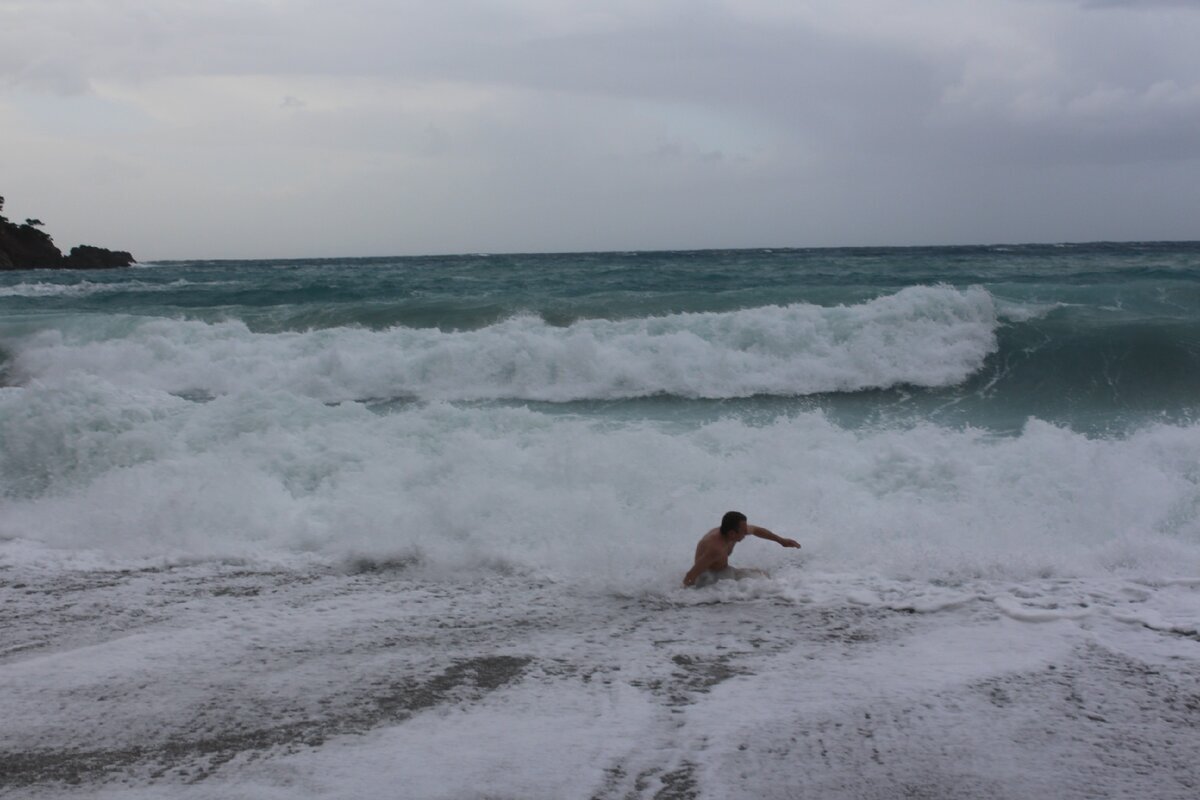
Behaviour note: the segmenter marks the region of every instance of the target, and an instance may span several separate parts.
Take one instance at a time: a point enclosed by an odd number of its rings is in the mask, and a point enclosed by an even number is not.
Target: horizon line
[[[544,250],[434,252],[406,254],[362,255],[321,255],[299,256],[159,258],[135,262],[140,265],[198,262],[227,262],[260,261],[267,262],[314,261],[508,257],[531,256],[572,256],[711,253],[718,252],[756,252],[861,251],[939,249],[989,249],[1002,248],[1164,245],[1179,245],[1200,244],[1200,239],[1131,239],[1125,240],[1047,241],[940,244],[878,245],[819,245],[815,246],[787,245],[683,248],[618,248],[606,250]]]

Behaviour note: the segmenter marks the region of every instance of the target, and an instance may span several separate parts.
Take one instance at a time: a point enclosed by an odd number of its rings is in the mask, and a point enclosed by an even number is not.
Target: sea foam
[[[21,283],[10,286],[0,286],[0,297],[39,298],[62,297],[84,297],[97,294],[133,292],[161,292],[174,291],[195,285],[191,281],[181,279],[165,283],[154,283],[138,281],[94,282],[86,280],[71,283],[45,282]]]
[[[801,554],[752,541],[739,548],[738,561],[767,568],[796,563],[827,573],[862,571],[936,581],[1120,573],[1158,580],[1200,572],[1200,425],[1145,424],[1118,436],[1091,436],[1034,419],[1013,435],[908,421],[849,429],[814,410],[769,417],[646,420],[458,403],[483,399],[599,399],[659,394],[721,398],[760,393],[801,394],[899,385],[946,386],[974,374],[994,350],[999,322],[992,296],[984,289],[916,286],[860,304],[828,307],[804,304],[618,320],[584,320],[560,328],[528,315],[476,330],[332,328],[305,332],[257,334],[243,324],[111,315],[66,317],[53,327],[7,337],[9,387],[0,388],[0,486],[5,504],[0,537],[110,554],[116,560],[313,557],[418,564],[430,570],[511,569],[635,590],[676,585],[696,540],[727,508],[743,509],[756,522],[803,541]],[[417,397],[378,413],[351,399]]]
[[[1200,426],[1153,425],[1120,438],[1098,439],[1036,421],[1011,437],[933,425],[847,430],[814,411],[759,425],[728,418],[685,430],[644,421],[615,423],[510,408],[458,407],[437,401],[377,415],[358,404],[331,405],[285,393],[245,392],[197,404],[166,394],[87,384],[9,389],[0,392],[0,467],[7,493],[0,537],[32,539],[57,548],[98,550],[121,560],[314,557],[418,564],[429,570],[506,569],[632,591],[673,587],[686,569],[695,540],[728,508],[742,509],[756,522],[805,544],[798,554],[754,539],[740,545],[736,560],[744,566],[867,573],[938,582],[1116,574],[1156,580],[1200,573]]]
[[[328,402],[377,398],[460,400],[511,399],[553,402],[669,395],[691,398],[727,398],[766,395],[792,396],[908,385],[934,387],[958,384],[977,371],[996,348],[997,313],[991,296],[982,289],[919,285],[857,305],[826,307],[808,304],[763,307],[722,313],[692,313],[624,320],[584,320],[558,328],[533,315],[518,316],[479,330],[461,331],[398,327],[380,331],[344,328],[282,333],[254,333],[240,321],[213,323],[167,319],[104,321],[104,327],[45,330],[15,342],[11,370],[18,380],[54,383],[84,373],[121,386],[191,395],[218,396],[249,390],[283,391]]]

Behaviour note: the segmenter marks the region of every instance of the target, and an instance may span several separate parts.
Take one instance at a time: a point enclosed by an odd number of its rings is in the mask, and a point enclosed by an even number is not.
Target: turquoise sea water
[[[1127,541],[1159,537],[1167,547],[1141,552],[1152,561],[1200,553],[1200,425],[1200,243],[1140,243],[983,247],[719,251],[159,263],[116,271],[0,274],[1,492],[14,513],[2,535],[134,553],[357,552],[448,558],[443,542],[394,532],[397,520],[412,515],[441,520],[478,556],[573,570],[549,535],[510,551],[481,538],[483,531],[538,515],[551,518],[568,541],[636,513],[686,539],[726,507],[750,506],[792,526],[798,512],[827,536],[830,564],[852,567],[868,553],[908,557],[924,547],[951,553],[930,572],[986,569],[993,549],[961,538],[963,528],[993,530],[1003,542],[1029,542],[1031,570],[1059,569]],[[881,521],[915,517],[901,533],[880,549]]]
[[[126,271],[81,273],[13,272],[0,277],[0,322],[7,370],[20,382],[21,338],[36,330],[66,330],[72,343],[119,341],[152,320],[245,326],[245,340],[291,333],[324,337],[312,347],[339,354],[337,331],[376,332],[378,347],[419,347],[430,363],[462,346],[488,351],[513,378],[472,387],[478,365],[465,365],[462,375],[426,362],[385,383],[337,399],[384,401],[440,396],[450,399],[566,404],[579,413],[662,416],[788,413],[799,408],[822,408],[846,422],[918,417],[1005,429],[1018,428],[1031,416],[1085,431],[1119,431],[1152,420],[1192,420],[1200,399],[1200,243],[1145,243],[1042,246],[509,255],[290,261],[172,262]],[[980,336],[979,348],[966,356],[950,350],[969,336]],[[675,366],[692,373],[675,381],[649,378]],[[405,344],[387,337],[395,331],[413,332]],[[584,338],[598,349],[571,351]],[[187,336],[205,338],[204,328],[190,327]],[[171,387],[205,394],[207,386]],[[776,381],[766,374],[773,370],[790,374]],[[516,374],[530,366],[527,384]]]
[[[40,798],[587,798],[1196,797],[1200,680],[1200,243],[917,249],[740,251],[150,264],[119,272],[0,272],[0,795]],[[730,508],[803,545],[798,551],[748,536],[730,560],[760,574],[696,589],[681,587],[698,539]]]

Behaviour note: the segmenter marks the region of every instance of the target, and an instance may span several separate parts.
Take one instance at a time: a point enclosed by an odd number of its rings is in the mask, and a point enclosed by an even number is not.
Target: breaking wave
[[[255,333],[240,321],[208,322],[155,318],[44,330],[16,342],[10,371],[20,381],[57,382],[76,375],[91,375],[123,386],[189,395],[219,396],[252,389],[280,390],[328,402],[373,398],[411,398],[427,400],[524,400],[557,402],[667,395],[689,398],[732,398],[759,395],[795,396],[899,386],[940,387],[964,382],[997,348],[998,316],[991,296],[984,289],[918,285],[860,304],[829,307],[803,303],[715,313],[689,313],[624,320],[581,320],[557,327],[534,315],[517,316],[480,329],[461,331],[398,327],[377,331],[348,327],[298,332]]]

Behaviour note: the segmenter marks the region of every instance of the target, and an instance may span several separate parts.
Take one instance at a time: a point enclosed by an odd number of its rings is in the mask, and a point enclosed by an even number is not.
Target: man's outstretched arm
[[[794,540],[777,536],[777,535],[765,528],[752,525],[748,527],[750,533],[757,537],[773,541],[785,547],[796,548],[801,548],[800,544]]]

